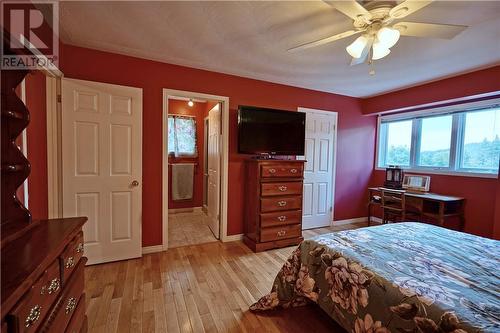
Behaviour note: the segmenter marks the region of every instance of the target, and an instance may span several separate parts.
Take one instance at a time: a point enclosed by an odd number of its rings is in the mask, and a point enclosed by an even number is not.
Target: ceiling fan
[[[427,37],[434,38],[451,39],[467,28],[467,26],[442,24],[410,22],[394,22],[408,16],[430,4],[433,0],[421,1],[406,0],[398,4],[396,1],[379,1],[367,0],[360,2],[353,0],[347,1],[323,1],[353,20],[354,29],[294,47],[287,51],[298,51],[322,45],[355,35],[362,34],[345,49],[352,58],[351,65],[356,65],[365,62],[371,63],[388,55],[392,47],[398,42],[400,35],[404,36]]]

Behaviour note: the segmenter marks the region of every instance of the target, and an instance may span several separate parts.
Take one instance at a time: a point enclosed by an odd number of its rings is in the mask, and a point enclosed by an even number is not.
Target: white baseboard
[[[382,224],[382,219],[381,219],[377,217],[372,216],[371,219],[371,223]]]
[[[142,247],[142,254],[148,254],[160,252],[164,251],[163,245],[154,245],[156,246],[152,246]]]
[[[337,220],[333,221],[332,226],[335,226],[349,224],[357,223],[366,222],[368,221],[367,217],[361,217],[357,218],[341,220]]]
[[[237,234],[235,235],[229,235],[223,238],[225,239],[221,240],[224,242],[241,241],[243,238],[243,234]]]
[[[168,213],[170,214],[185,213],[195,213],[202,212],[202,207],[194,207],[190,208],[184,208],[172,209],[168,209]]]
[[[333,221],[332,226],[337,226],[341,225],[357,223],[368,222],[368,217],[358,217],[360,218],[347,219],[343,220],[339,220]],[[371,223],[380,224],[382,223],[382,220],[380,218],[372,216],[371,219]]]

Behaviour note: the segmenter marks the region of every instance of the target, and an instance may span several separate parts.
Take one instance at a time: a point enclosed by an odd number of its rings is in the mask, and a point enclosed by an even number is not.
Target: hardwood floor
[[[169,238],[169,248],[173,248],[182,246],[199,244],[211,242],[216,242],[217,240],[208,226],[208,216],[200,210],[192,212],[169,214],[169,222],[168,226]]]
[[[334,321],[314,305],[292,309],[283,309],[264,313],[254,314],[247,310],[250,305],[270,290],[275,276],[285,260],[295,247],[286,248],[257,253],[252,252],[241,242],[222,243],[215,242],[204,244],[174,248],[165,252],[150,254],[138,259],[85,267],[87,312],[89,332],[282,332],[345,332]],[[309,238],[316,235],[340,230],[357,228],[367,225],[363,223],[304,231],[304,237]]]

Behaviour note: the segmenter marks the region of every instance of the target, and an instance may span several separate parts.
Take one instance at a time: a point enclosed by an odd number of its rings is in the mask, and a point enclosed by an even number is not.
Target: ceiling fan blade
[[[457,25],[438,24],[428,23],[406,22],[397,22],[393,27],[399,30],[402,35],[406,36],[425,37],[447,39],[451,39],[463,31],[467,28],[467,26]]]
[[[364,8],[361,4],[354,0],[348,1],[323,1],[333,7],[347,16],[355,20],[360,16],[364,16],[369,19],[371,18],[370,12]]]
[[[373,38],[369,38],[368,41],[359,58],[352,58],[350,65],[352,66],[360,64],[365,62],[369,55],[373,44],[374,40]]]
[[[428,5],[434,1],[430,0],[421,0],[423,1],[417,0],[419,1],[412,0],[408,0],[399,4],[391,9],[389,13],[390,17],[394,19],[400,19],[412,14],[413,13]]]
[[[288,49],[288,51],[293,52],[303,50],[309,48],[326,44],[334,41],[354,35],[359,33],[363,31],[361,30],[357,31],[353,30],[349,30],[329,37],[320,39],[312,42],[310,42]]]

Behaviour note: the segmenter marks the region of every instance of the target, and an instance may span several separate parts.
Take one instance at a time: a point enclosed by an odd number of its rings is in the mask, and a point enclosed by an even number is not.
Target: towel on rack
[[[194,171],[194,163],[177,163],[172,165],[172,198],[174,201],[183,200],[191,200],[193,197]]]

